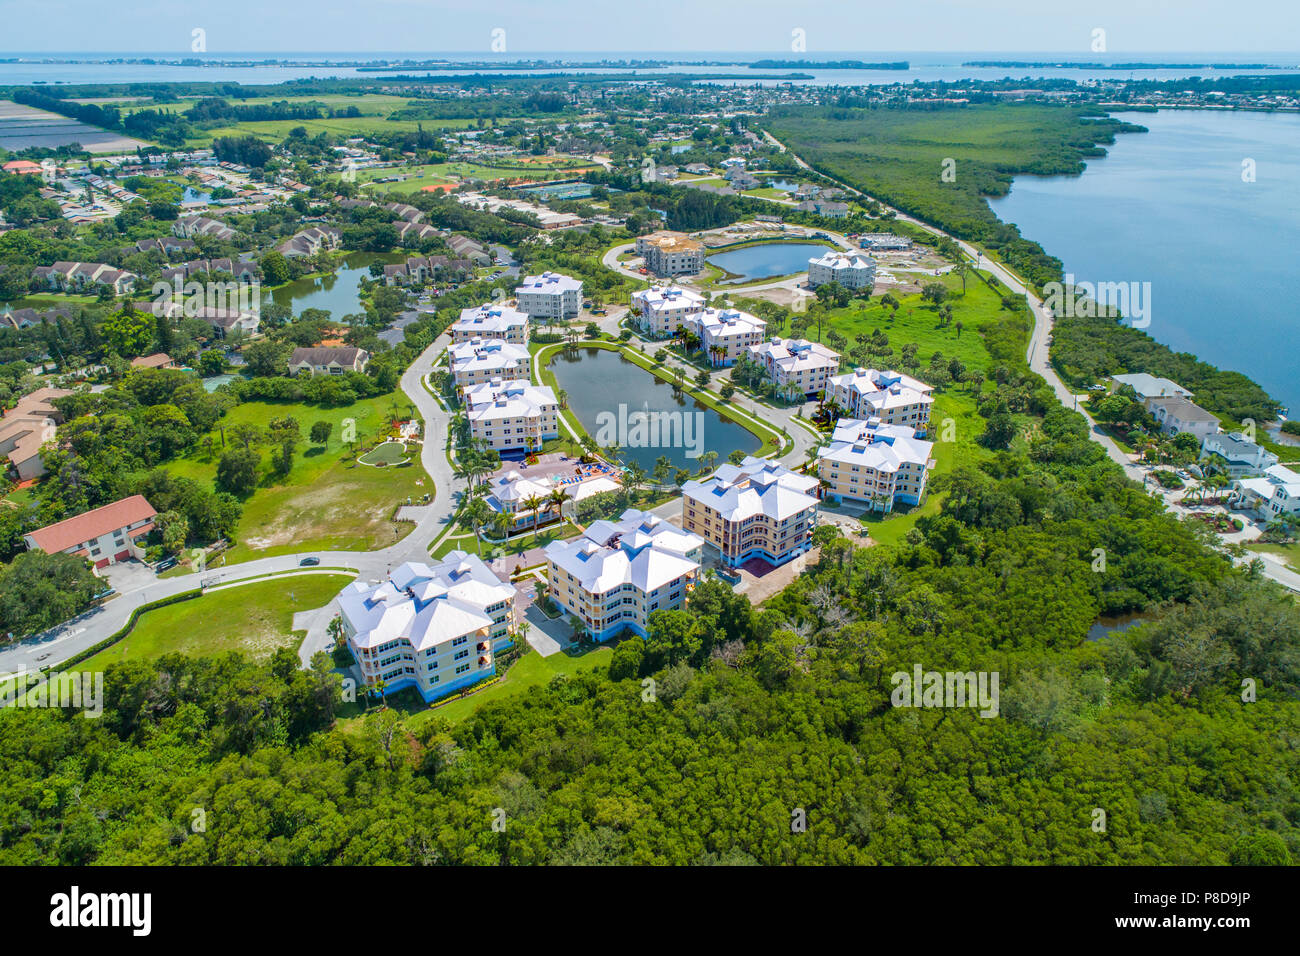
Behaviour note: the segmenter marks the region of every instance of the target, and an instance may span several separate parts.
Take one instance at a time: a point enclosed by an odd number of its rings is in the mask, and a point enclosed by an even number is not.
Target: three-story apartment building
[[[642,332],[657,338],[669,337],[675,334],[683,319],[703,308],[705,299],[699,293],[675,285],[653,287],[633,293],[630,303],[635,314],[635,321]]]
[[[714,367],[724,367],[732,365],[753,346],[763,343],[766,325],[765,321],[749,313],[729,308],[718,309],[709,307],[688,315],[681,320],[681,326],[693,333],[699,340],[699,346]]]
[[[464,342],[452,345],[448,348],[451,373],[459,395],[464,399],[466,392],[475,386],[493,382],[528,381],[530,377],[531,363],[529,350],[526,346],[513,344],[500,339],[475,338]]]
[[[765,368],[773,381],[784,394],[792,395],[797,392],[806,398],[817,398],[819,393],[827,389],[831,378],[838,372],[840,360],[839,354],[819,343],[803,340],[773,338],[771,341],[750,346],[748,352],[751,359]]]
[[[551,387],[535,386],[523,381],[505,382],[495,380],[465,389],[466,413],[474,439],[483,441],[498,452],[539,450],[545,440],[558,437],[559,403]]]
[[[563,319],[577,317],[581,308],[583,284],[582,280],[549,271],[535,276],[529,276],[515,289],[518,309],[533,319]]]
[[[467,342],[475,338],[493,338],[519,345],[526,345],[529,337],[528,315],[512,307],[494,304],[485,304],[475,308],[462,309],[460,317],[450,328],[453,343]]]
[[[878,419],[884,424],[910,425],[922,438],[928,433],[933,388],[925,383],[899,372],[857,368],[853,372],[831,378],[827,394],[827,401],[833,400],[848,417],[861,420]]]

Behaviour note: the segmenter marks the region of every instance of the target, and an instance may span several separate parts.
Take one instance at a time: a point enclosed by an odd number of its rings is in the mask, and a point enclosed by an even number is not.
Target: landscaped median
[[[756,436],[763,444],[754,453],[757,457],[785,454],[791,443],[778,429],[726,402],[714,393],[686,381],[680,383],[684,394],[711,409],[724,419],[738,425]],[[537,348],[533,353],[534,376],[537,384],[558,387],[556,378],[549,364],[556,354],[570,348],[589,348],[615,352],[660,380],[673,385],[676,381],[668,366],[659,365],[638,350],[621,343],[585,340],[571,346],[567,343],[552,343]],[[562,409],[561,416],[578,437],[588,434],[580,421],[567,409]]]

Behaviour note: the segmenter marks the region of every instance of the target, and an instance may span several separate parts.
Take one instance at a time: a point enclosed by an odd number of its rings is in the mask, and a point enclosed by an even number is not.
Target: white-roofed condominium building
[[[673,337],[685,317],[701,310],[704,305],[704,297],[699,293],[676,286],[653,286],[648,289],[637,291],[630,297],[634,320],[642,332],[656,338]]]
[[[764,341],[766,325],[765,321],[749,313],[729,308],[704,308],[681,319],[681,328],[695,337],[698,347],[707,355],[711,365],[715,367],[731,366],[743,355],[747,355],[751,346],[760,344]]]
[[[440,564],[404,563],[377,586],[358,581],[347,586],[338,596],[344,636],[360,668],[364,683],[372,689],[380,679],[385,682],[384,693],[413,686],[427,702],[496,674],[496,653],[513,646],[515,587],[498,579],[477,556],[454,550]]]
[[[824,496],[833,500],[851,499],[868,502],[874,511],[890,512],[897,503],[919,504],[925,491],[928,473],[933,464],[930,455],[934,444],[917,438],[910,426],[884,424],[875,419],[868,421],[842,419],[837,423],[831,442],[820,450],[817,465],[818,473],[823,482]]]
[[[816,521],[817,499],[814,495],[820,483],[816,477],[796,474],[780,464],[749,456],[739,466],[723,463],[709,479],[687,482],[683,487],[683,527],[717,547],[725,564],[735,567],[753,558],[760,558],[772,565],[779,565],[809,550]]]
[[[581,618],[594,640],[601,641],[628,629],[646,637],[649,617],[654,611],[682,607],[698,575],[704,541],[651,513],[629,508],[618,521],[596,521],[575,541],[555,541],[546,547],[548,594],[566,613]]]
[[[536,276],[528,276],[515,290],[518,309],[533,319],[565,319],[578,316],[581,306],[583,284],[581,280],[548,271]]]
[[[817,398],[820,393],[828,389],[831,378],[838,372],[840,361],[839,354],[819,343],[803,340],[774,338],[770,341],[749,347],[748,352],[751,359],[764,368],[783,394],[792,395],[797,392],[807,398]]]
[[[559,437],[558,426],[559,403],[553,391],[549,386],[535,386],[523,381],[509,382],[494,381],[471,387],[465,391],[465,407],[473,438],[500,452],[540,450],[545,440]]]
[[[928,433],[931,407],[933,403],[932,386],[899,372],[857,368],[853,372],[831,378],[826,398],[828,402],[834,401],[845,416],[859,420],[879,419],[883,424],[911,426],[922,438]]]
[[[861,252],[840,252],[829,249],[824,255],[809,260],[809,285],[814,288],[821,285],[836,282],[843,287],[854,290],[873,287],[876,269],[876,260]]]
[[[453,343],[461,343],[477,338],[493,338],[524,346],[529,338],[528,316],[515,308],[503,305],[485,304],[475,308],[462,309],[460,317],[450,328]]]
[[[463,398],[471,387],[493,382],[528,381],[530,377],[531,359],[528,348],[499,339],[477,338],[451,345],[448,350],[451,373],[459,395]]]

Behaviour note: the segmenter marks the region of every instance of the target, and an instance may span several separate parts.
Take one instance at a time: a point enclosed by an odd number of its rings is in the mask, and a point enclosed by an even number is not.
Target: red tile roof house
[[[28,548],[52,554],[61,552],[88,558],[99,569],[132,558],[143,559],[143,550],[136,540],[148,534],[154,528],[155,510],[143,496],[135,495],[33,531],[23,536]]]
[[[41,175],[42,169],[39,164],[26,160],[14,160],[3,165],[4,172],[16,175]]]
[[[5,455],[20,480],[33,479],[46,473],[40,451],[44,445],[55,440],[57,425],[63,422],[63,415],[49,402],[53,399],[73,394],[71,391],[43,386],[23,397],[0,420],[0,455]]]

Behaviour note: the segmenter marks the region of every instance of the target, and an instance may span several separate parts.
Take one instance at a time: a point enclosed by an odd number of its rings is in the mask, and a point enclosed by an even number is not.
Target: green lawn
[[[236,536],[238,542],[225,559],[231,563],[253,558],[314,549],[374,550],[391,545],[407,533],[412,525],[390,520],[396,506],[435,490],[413,450],[410,466],[378,468],[355,464],[341,438],[344,419],[354,419],[358,442],[370,442],[387,429],[390,416],[408,417],[410,408],[403,396],[381,396],[336,409],[292,403],[249,402],[233,407],[219,423],[229,436],[231,426],[242,422],[265,428],[271,419],[291,416],[298,420],[303,437],[288,475],[281,478],[272,473],[269,450],[264,450],[260,486],[246,501]],[[171,472],[207,484],[213,482],[222,450],[222,431],[216,428],[189,455],[166,466]],[[327,446],[314,446],[305,438],[313,423],[324,419],[334,426]]]
[[[512,665],[503,678],[484,690],[439,706],[426,707],[421,703],[412,703],[412,695],[406,695],[397,709],[403,714],[403,725],[408,732],[415,732],[425,723],[435,717],[458,723],[468,717],[483,704],[519,696],[534,687],[544,685],[556,676],[577,674],[580,670],[607,669],[612,649],[604,645],[580,654],[558,653],[544,658],[535,651],[530,651]],[[339,718],[338,727],[346,732],[362,732],[364,714]],[[378,711],[379,705],[375,702],[369,709],[370,714]]]
[[[279,577],[205,594],[197,598],[145,612],[128,636],[78,665],[79,670],[101,670],[109,664],[129,659],[154,658],[172,652],[198,656],[238,651],[252,658],[266,659],[280,646],[296,646],[302,638],[292,632],[293,613],[318,608],[328,603],[353,577],[345,574],[305,574]]]
[[[408,454],[417,450],[414,445],[410,450],[401,441],[388,441],[379,445],[358,459],[361,463],[374,466],[381,465],[390,466],[408,459]]]
[[[1294,570],[1300,571],[1300,543],[1284,544],[1256,542],[1249,542],[1247,546],[1249,550],[1269,553],[1282,557],[1288,566]]]
[[[896,318],[889,318],[895,313],[879,304],[882,295],[873,296],[866,305],[857,299],[844,309],[832,310],[822,332],[823,341],[828,329],[834,329],[848,340],[850,350],[856,346],[855,337],[860,334],[869,336],[878,328],[888,335],[896,363],[904,345],[916,342],[922,367],[920,378],[924,379],[924,368],[935,351],[941,352],[946,358],[957,357],[968,367],[987,373],[993,363],[981,333],[1018,322],[1013,314],[1001,308],[1001,298],[973,275],[968,277],[964,295],[959,278],[949,275],[925,280],[940,282],[950,289],[950,298],[944,303],[953,307],[953,322],[942,328],[937,310],[918,294],[902,295],[894,294],[900,303]],[[816,325],[809,329],[810,337],[816,338]],[[1024,329],[1028,329],[1028,318],[1023,320]]]

